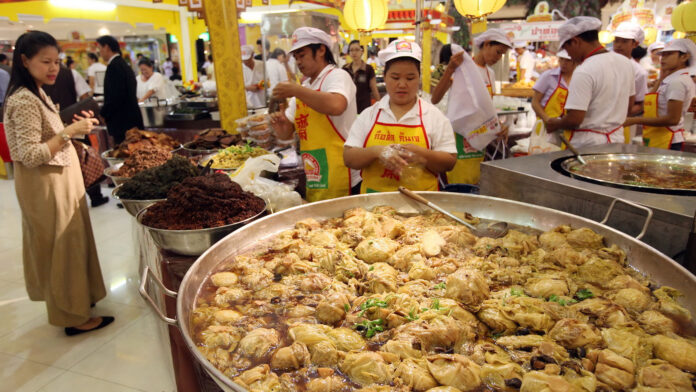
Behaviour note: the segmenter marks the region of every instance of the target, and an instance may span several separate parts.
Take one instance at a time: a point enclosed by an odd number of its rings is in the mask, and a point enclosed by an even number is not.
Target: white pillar
[[[195,54],[192,52],[190,35],[188,22],[189,12],[185,8],[181,7],[179,8],[180,22],[180,27],[182,36],[179,40],[182,46],[180,54],[180,60],[185,60],[185,74],[183,75],[183,80],[193,80],[193,70],[194,65],[192,60]]]

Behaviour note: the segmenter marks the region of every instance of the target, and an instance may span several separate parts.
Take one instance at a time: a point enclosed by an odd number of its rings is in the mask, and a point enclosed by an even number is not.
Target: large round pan
[[[696,196],[696,189],[673,187],[658,187],[643,185],[634,181],[630,181],[630,172],[627,180],[618,179],[610,180],[579,172],[575,169],[583,165],[574,157],[562,159],[560,164],[560,168],[563,173],[577,179],[602,185],[642,192],[646,192],[692,196]],[[596,161],[610,161],[619,164],[634,162],[644,162],[669,168],[670,165],[688,166],[696,169],[696,158],[676,155],[642,154],[594,154],[594,155],[582,155],[587,164]]]
[[[167,318],[147,293],[148,278],[153,277],[160,287],[164,288],[161,282],[147,267],[143,272],[140,289],[141,295],[149,302],[164,321],[179,328],[192,354],[196,359],[225,391],[246,391],[210,364],[197,349],[191,337],[190,319],[199,291],[210,275],[229,264],[231,257],[245,252],[282,231],[291,228],[300,220],[310,218],[320,220],[342,216],[346,209],[360,207],[368,209],[381,205],[390,205],[402,213],[424,213],[427,208],[396,192],[352,196],[303,205],[262,218],[232,233],[203,253],[187,272],[180,286],[178,293],[165,289],[166,294],[177,298],[177,319]],[[574,227],[587,227],[604,236],[608,245],[615,244],[625,250],[632,267],[647,275],[657,284],[671,286],[681,291],[688,302],[683,305],[692,313],[696,312],[696,278],[671,259],[635,238],[592,220],[551,209],[514,201],[484,196],[443,192],[418,192],[424,197],[450,211],[468,212],[480,218],[505,221],[546,231],[565,224]],[[643,230],[637,237],[644,235],[653,212],[643,206],[617,199],[611,205],[603,222],[607,220],[618,201],[646,211],[647,217]]]

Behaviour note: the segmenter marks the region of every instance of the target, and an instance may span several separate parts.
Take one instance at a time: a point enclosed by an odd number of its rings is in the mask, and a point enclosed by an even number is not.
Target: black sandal
[[[93,328],[85,330],[74,327],[65,327],[65,334],[68,336],[73,336],[92,331],[100,329],[107,326],[113,322],[115,318],[111,316],[101,316],[102,320],[100,324]]]

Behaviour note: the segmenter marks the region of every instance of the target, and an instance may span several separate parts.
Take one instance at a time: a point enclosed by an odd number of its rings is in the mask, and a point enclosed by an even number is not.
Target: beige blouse
[[[6,99],[4,109],[4,123],[7,140],[12,160],[20,163],[27,167],[36,167],[41,165],[70,166],[70,143],[66,143],[55,155],[51,156],[50,150],[46,142],[64,129],[64,126],[57,111],[52,111],[43,104],[41,100],[26,88],[21,88]],[[54,107],[52,101],[40,88],[39,90],[43,98],[50,106]]]

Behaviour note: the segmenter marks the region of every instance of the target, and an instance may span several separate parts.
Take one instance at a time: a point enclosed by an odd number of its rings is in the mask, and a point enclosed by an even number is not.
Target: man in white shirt
[[[517,52],[517,80],[520,81],[524,80],[525,81],[530,82],[533,76],[536,62],[534,56],[527,49],[527,42],[516,42],[513,44],[516,54]]]
[[[613,44],[613,51],[624,56],[631,61],[635,80],[635,101],[630,113],[630,115],[639,115],[643,110],[643,103],[647,89],[647,78],[648,74],[646,70],[636,62],[632,60],[631,54],[632,50],[643,42],[644,38],[644,33],[642,29],[638,24],[631,22],[623,22],[617,28],[614,34],[615,38]]]
[[[246,93],[247,107],[250,108],[261,108],[266,106],[263,63],[260,61],[254,59],[254,51],[253,47],[249,45],[246,45],[241,48],[243,67],[243,76]]]
[[[87,69],[88,83],[95,95],[103,95],[104,91],[103,82],[103,78],[107,68],[107,66],[99,62],[97,55],[93,53],[88,53],[88,61],[89,65]],[[101,78],[102,83],[97,82]]]
[[[273,88],[273,97],[279,99],[291,98],[286,113],[275,113],[272,120],[279,139],[289,139],[296,130],[299,137],[301,153],[307,177],[307,201],[315,201],[350,195],[351,191],[359,192],[360,172],[348,170],[343,161],[343,144],[357,115],[355,98],[356,88],[350,75],[345,71],[337,67],[331,49],[335,41],[324,31],[310,27],[301,27],[293,33],[293,45],[290,52],[294,57],[300,70],[306,78],[301,86],[291,82],[281,82]]]
[[[630,60],[619,54],[607,51],[599,42],[598,37],[601,22],[598,18],[581,16],[570,19],[559,28],[559,32],[561,48],[566,50],[572,59],[580,64],[575,70],[569,86],[569,92],[565,107],[566,112],[563,116],[549,119],[546,126],[549,132],[572,130],[571,142],[575,147],[613,143],[623,143],[624,138],[622,126],[635,99],[635,79],[633,75],[633,67]]]

